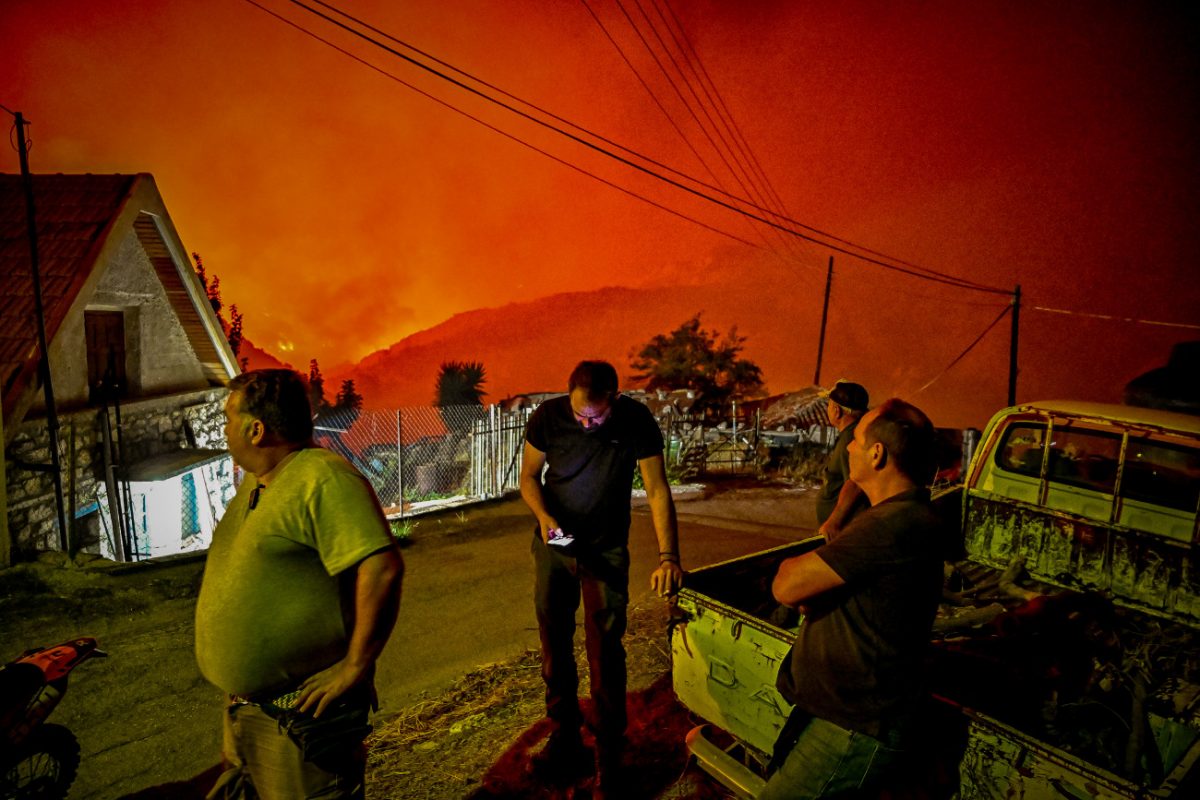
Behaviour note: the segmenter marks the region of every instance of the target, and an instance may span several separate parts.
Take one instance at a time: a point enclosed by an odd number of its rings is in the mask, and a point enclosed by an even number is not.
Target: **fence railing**
[[[423,407],[320,414],[314,422],[316,443],[343,455],[369,479],[389,517],[403,517],[437,505],[493,498],[518,489],[526,423],[532,410],[503,411],[497,406]],[[754,474],[761,468],[763,450],[813,443],[827,450],[833,443],[838,431],[830,425],[812,424],[788,431],[764,430],[755,415],[741,420],[707,424],[675,417],[660,420],[664,436],[668,469],[686,478],[723,474]],[[955,441],[946,440],[951,449],[962,446],[962,464],[966,464],[978,432]],[[955,461],[951,452],[942,462]]]
[[[524,428],[530,411],[503,412],[498,408],[471,405],[321,413],[314,421],[316,443],[344,456],[362,472],[372,484],[387,514],[399,518],[433,505],[462,500],[479,500],[495,497],[518,487]]]

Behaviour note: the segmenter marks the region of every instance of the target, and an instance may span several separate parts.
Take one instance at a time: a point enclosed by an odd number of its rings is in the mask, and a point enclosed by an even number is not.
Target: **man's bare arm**
[[[844,584],[844,580],[814,551],[783,561],[772,583],[772,592],[776,600],[782,604],[795,607],[816,596]]]
[[[676,514],[662,454],[642,459],[638,462],[646,492],[659,549],[660,565],[651,575],[651,587],[659,596],[671,595],[677,592],[682,585],[683,575],[680,563]]]
[[[841,532],[856,504],[863,495],[862,489],[852,480],[847,478],[840,489],[837,501],[827,520],[820,527],[819,532],[830,541]]]
[[[393,629],[398,613],[404,569],[404,563],[397,548],[393,546],[369,555],[355,566],[355,620],[346,656],[342,660],[310,677],[302,684],[298,704],[300,711],[313,710],[314,716],[320,716],[331,703],[370,674],[371,668],[381,653]]]
[[[547,456],[527,441],[524,445],[523,458],[519,484],[522,498],[538,520],[543,541],[549,543],[549,530],[558,527],[558,523],[547,511],[542,490],[541,475]]]

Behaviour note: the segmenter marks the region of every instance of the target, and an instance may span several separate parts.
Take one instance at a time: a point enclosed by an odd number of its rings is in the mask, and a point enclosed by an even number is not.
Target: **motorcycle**
[[[80,747],[74,735],[65,727],[44,722],[66,693],[69,674],[76,666],[91,658],[106,657],[94,638],[84,637],[51,646],[29,650],[0,668],[0,800],[25,800],[29,798],[65,798],[78,770]]]

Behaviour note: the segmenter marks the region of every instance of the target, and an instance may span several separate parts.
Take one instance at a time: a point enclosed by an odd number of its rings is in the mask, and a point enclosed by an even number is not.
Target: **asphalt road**
[[[71,690],[51,720],[74,730],[82,747],[82,763],[71,798],[146,799],[198,797],[197,790],[211,782],[219,758],[221,694],[198,674],[193,655],[192,619],[201,558],[116,575],[97,587],[84,571],[41,572],[51,588],[34,600],[11,603],[0,634],[6,652],[86,633],[97,636],[111,657],[83,667],[71,677]],[[508,659],[538,645],[532,602],[532,516],[518,498],[420,517],[404,553],[407,569],[398,626],[379,663],[377,681],[383,714],[396,713],[419,699],[423,693],[438,693],[478,666]],[[777,487],[744,486],[684,495],[677,500],[683,567],[692,569],[802,538],[811,533],[812,493]],[[631,591],[634,602],[649,595],[649,574],[657,564],[657,546],[647,510],[635,507],[631,536]]]
[[[505,660],[539,644],[532,602],[532,565],[530,550],[534,518],[518,498],[484,507],[464,508],[465,524],[458,518],[426,519],[414,531],[415,544],[405,549],[406,572],[400,619],[380,662],[377,678],[382,713],[394,712],[412,703],[422,693],[443,690],[476,666]],[[677,502],[683,567],[687,570],[786,543],[811,534],[812,493],[773,489],[744,488],[721,492],[706,498],[697,492],[681,494]],[[631,602],[650,595],[649,575],[657,565],[657,544],[647,509],[635,507],[630,537],[631,561]]]

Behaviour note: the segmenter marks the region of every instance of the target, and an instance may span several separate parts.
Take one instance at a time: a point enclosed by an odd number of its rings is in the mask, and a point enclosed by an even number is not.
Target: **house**
[[[226,384],[240,370],[151,175],[34,175],[33,188],[41,283],[51,379],[59,422],[59,448],[67,532],[58,529],[46,407],[38,369],[39,353],[23,182],[20,175],[0,175],[0,384],[5,457],[3,485],[8,534],[0,537],[0,565],[62,547],[126,561],[204,547],[233,490],[232,464],[225,450],[222,408]]]

